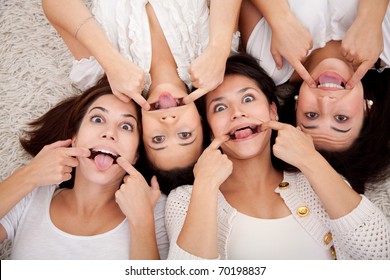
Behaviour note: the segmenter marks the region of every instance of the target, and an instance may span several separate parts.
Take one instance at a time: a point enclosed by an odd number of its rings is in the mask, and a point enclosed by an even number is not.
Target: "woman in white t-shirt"
[[[166,197],[160,194],[158,184],[154,178],[150,187],[143,177],[133,166],[137,160],[141,129],[139,109],[133,101],[125,103],[113,95],[107,79],[102,79],[96,86],[81,94],[64,100],[37,120],[31,123],[31,129],[21,141],[23,148],[34,157],[30,163],[18,170],[0,184],[0,242],[8,238],[12,240],[12,259],[152,259],[167,258],[168,242],[164,224],[164,210]]]

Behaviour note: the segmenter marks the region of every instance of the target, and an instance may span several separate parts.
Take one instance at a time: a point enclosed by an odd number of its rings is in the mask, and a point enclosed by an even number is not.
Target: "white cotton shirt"
[[[44,186],[35,190],[27,196],[8,213],[0,222],[6,230],[8,238],[12,240],[12,245],[11,259],[28,259],[51,260],[59,259],[63,260],[72,259],[80,260],[85,259],[94,260],[125,259],[129,259],[130,255],[130,232],[128,223],[126,218],[113,229],[104,233],[92,236],[79,236],[67,233],[59,229],[52,223],[49,212],[51,201],[58,186]],[[161,258],[166,258],[168,253],[168,241],[164,223],[164,212],[166,197],[162,195],[155,208],[155,222],[157,241]]]
[[[193,60],[201,54],[208,44],[209,36],[209,10],[206,0],[109,0],[94,0],[92,6],[92,13],[103,28],[112,44],[127,58],[143,69],[147,77],[145,92],[151,85],[150,70],[152,55],[151,40],[149,24],[145,6],[148,2],[153,8],[176,63],[179,76],[190,90],[192,87],[187,69]],[[70,76],[73,83],[81,90],[85,90],[95,84],[98,79],[103,75],[103,70],[95,58],[91,58],[74,61]],[[233,35],[232,50],[237,50],[239,42],[239,32]]]
[[[352,24],[357,14],[359,0],[289,0],[290,9],[295,16],[311,34],[313,42],[313,47],[309,53],[314,50],[325,46],[327,42],[333,40],[338,41],[343,39],[347,31]],[[282,84],[289,80],[294,71],[293,67],[283,58],[283,68],[278,70],[270,51],[272,32],[270,27],[263,17],[257,24],[248,39],[246,51],[260,61],[260,65],[272,78],[277,85]],[[389,4],[382,26],[384,41],[384,49],[380,56],[382,60],[386,65],[390,65],[390,6]]]
[[[262,219],[253,217],[237,212],[236,216],[232,222],[232,226],[230,234],[227,241],[227,259],[240,260],[246,259],[251,260],[269,259],[274,260],[287,259],[291,260],[295,259],[300,260],[309,259],[313,260],[326,259],[334,259],[329,249],[325,248],[317,243],[313,238],[297,221],[292,215],[277,219]]]

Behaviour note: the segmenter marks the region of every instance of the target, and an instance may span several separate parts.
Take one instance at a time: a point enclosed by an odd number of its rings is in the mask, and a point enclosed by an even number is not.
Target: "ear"
[[[275,120],[278,121],[279,119],[277,111],[277,107],[275,103],[273,101],[270,105],[271,120]]]
[[[71,144],[72,147],[75,147],[77,142],[77,136],[75,135],[73,135],[71,139],[72,139]]]

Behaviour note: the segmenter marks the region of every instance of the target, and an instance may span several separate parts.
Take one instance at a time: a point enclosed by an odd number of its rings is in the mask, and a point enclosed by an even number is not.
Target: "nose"
[[[231,119],[234,120],[238,118],[245,117],[247,117],[247,113],[243,110],[239,107],[241,106],[236,106],[232,107],[232,114]]]
[[[167,116],[162,116],[160,119],[161,122],[166,123],[173,123],[177,122],[178,118],[178,116],[174,115],[165,115]]]
[[[101,137],[104,139],[115,141],[117,140],[117,135],[114,129],[113,129],[109,127],[107,127],[102,134]]]
[[[332,107],[335,100],[337,100],[333,97],[327,96],[322,96],[324,97],[320,97],[319,101],[319,105],[320,105],[322,111],[325,112],[331,107]]]

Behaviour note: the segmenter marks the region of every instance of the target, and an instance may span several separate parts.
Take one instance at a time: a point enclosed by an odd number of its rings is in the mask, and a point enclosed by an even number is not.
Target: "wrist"
[[[95,54],[95,57],[104,70],[105,73],[114,72],[115,72],[116,65],[118,65],[123,58],[122,54],[116,49],[112,46],[108,45]]]
[[[311,154],[307,154],[303,159],[303,160],[299,162],[296,167],[303,173],[306,175],[312,173],[314,173],[321,170],[324,165],[324,163],[328,163],[325,159],[319,152],[315,150]]]
[[[213,178],[203,179],[205,178],[199,179],[195,178],[193,185],[193,190],[197,191],[197,192],[201,193],[204,191],[207,195],[211,193],[209,192],[217,194],[219,190],[221,184],[217,182],[214,182]]]
[[[30,166],[26,165],[16,170],[12,176],[17,182],[14,183],[17,185],[24,186],[28,191],[29,192],[30,192],[41,185],[39,181],[35,180],[35,176],[30,172],[29,167]]]

